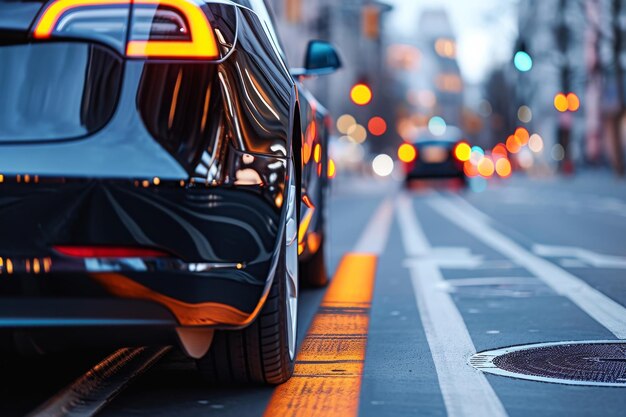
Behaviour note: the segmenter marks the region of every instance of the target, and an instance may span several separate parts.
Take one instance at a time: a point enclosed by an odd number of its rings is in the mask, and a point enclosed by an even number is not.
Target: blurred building
[[[463,126],[463,99],[464,87],[456,57],[456,38],[446,11],[442,9],[430,9],[423,12],[417,20],[415,37],[411,41],[401,44],[391,44],[388,49],[389,66],[395,70],[396,86],[395,102],[404,103],[399,111],[398,130],[405,141],[413,141],[421,130],[426,128],[429,119],[434,116],[440,116],[450,125]]]
[[[455,36],[447,12],[442,9],[425,10],[418,20],[418,32],[417,36],[418,46],[422,52],[422,64],[419,73],[410,87],[412,91],[417,91],[418,96],[416,102],[422,111],[429,111],[434,115],[443,117],[448,124],[461,126],[462,120],[463,96],[463,83],[456,57],[457,46]],[[435,100],[431,103],[426,100],[419,100],[420,95],[428,95],[427,91],[432,92]],[[424,104],[435,104],[431,109],[424,108]]]
[[[560,164],[564,129],[570,131],[565,144],[565,157],[578,162],[593,162],[621,160],[623,171],[623,150],[621,146],[621,126],[624,116],[624,70],[626,43],[626,0],[526,0],[519,3],[518,39],[516,51],[522,50],[529,53],[533,61],[532,71],[518,72],[511,66],[512,82],[516,87],[516,107],[527,105],[532,111],[533,117],[526,127],[542,136],[544,140],[543,160],[554,165]],[[555,107],[555,96],[559,93],[567,94],[572,92],[580,99],[580,109],[575,112],[559,112]]]

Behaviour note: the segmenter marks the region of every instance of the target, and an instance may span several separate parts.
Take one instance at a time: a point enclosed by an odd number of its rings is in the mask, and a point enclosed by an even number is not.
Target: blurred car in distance
[[[398,155],[403,164],[405,179],[407,183],[415,179],[428,179],[457,178],[465,182],[466,178],[463,168],[463,160],[459,158],[457,150],[461,150],[459,146],[470,149],[463,137],[461,132],[457,127],[449,126],[442,135],[435,135],[426,129],[422,131],[413,143],[405,143],[399,147]]]

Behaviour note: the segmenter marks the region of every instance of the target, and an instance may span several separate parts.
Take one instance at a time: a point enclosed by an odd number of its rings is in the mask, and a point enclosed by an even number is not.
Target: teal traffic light
[[[523,51],[516,51],[514,58],[514,65],[518,71],[525,72],[532,70],[533,62],[531,56],[527,52]]]

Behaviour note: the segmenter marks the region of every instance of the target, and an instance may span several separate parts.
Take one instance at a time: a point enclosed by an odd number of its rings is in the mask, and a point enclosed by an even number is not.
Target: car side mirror
[[[333,73],[342,66],[341,60],[334,46],[328,42],[319,40],[313,40],[308,43],[305,59],[304,68],[297,68],[292,70],[292,75],[297,76],[310,76],[325,75]]]

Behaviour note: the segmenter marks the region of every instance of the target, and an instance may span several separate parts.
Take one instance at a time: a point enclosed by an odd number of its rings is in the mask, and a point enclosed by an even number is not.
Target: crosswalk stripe
[[[360,392],[369,324],[369,316],[378,257],[384,249],[393,215],[392,200],[385,200],[378,209],[360,239],[355,251],[343,257],[308,331],[296,359],[294,375],[289,381],[276,388],[265,411],[265,417],[320,417],[333,416],[352,417],[358,414]],[[375,243],[370,244],[367,239],[375,239]]]
[[[429,204],[440,214],[487,245],[506,256],[512,261],[522,266],[553,289],[557,293],[568,298],[595,320],[611,332],[619,339],[626,339],[626,308],[586,283],[586,282],[554,264],[533,254],[489,225],[486,215],[475,215],[476,210],[462,210],[443,196],[431,199]]]
[[[484,375],[471,368],[467,363],[468,359],[476,350],[462,317],[448,292],[442,291],[441,287],[445,282],[437,263],[428,255],[432,249],[418,221],[411,200],[403,193],[398,198],[396,205],[403,243],[407,254],[417,258],[410,264],[410,273],[418,309],[435,366],[439,384],[448,416],[479,416],[502,417],[507,415],[503,405]]]

